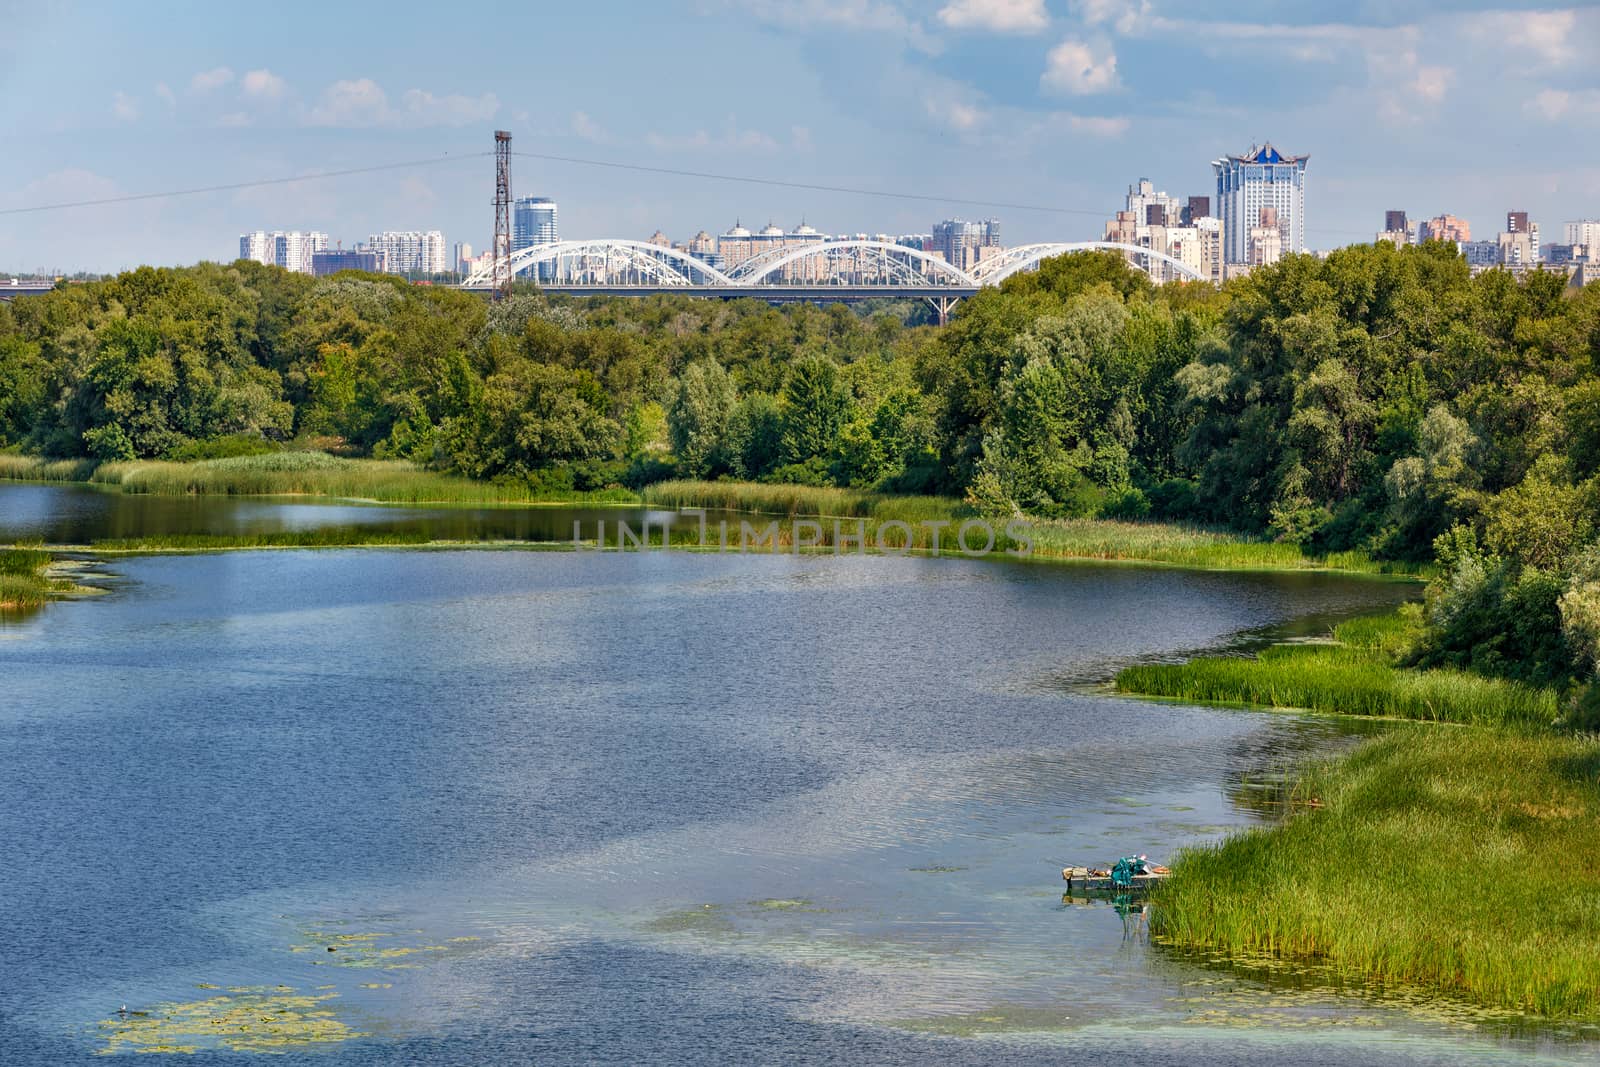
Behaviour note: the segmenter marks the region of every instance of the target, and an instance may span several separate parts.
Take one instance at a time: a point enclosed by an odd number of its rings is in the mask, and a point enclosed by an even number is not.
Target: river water
[[[1489,1027],[1462,1011],[1260,982],[1150,946],[1139,912],[1062,900],[1060,866],[1142,851],[1157,857],[1271,816],[1270,783],[1295,761],[1354,742],[1353,725],[1286,715],[1143,702],[1105,695],[1101,685],[1120,664],[1221,647],[1396,602],[1407,586],[1329,576],[1216,574],[1152,568],[883,557],[358,549],[115,559],[101,576],[107,595],[55,604],[0,631],[0,1064],[72,1063],[138,1047],[126,1035],[169,1016],[200,1021],[162,1044],[197,1048],[197,1061],[234,1060],[290,1011],[315,1014],[319,1042],[269,1046],[303,1063],[750,1062],[1019,1063],[1592,1063],[1600,1046],[1561,1033]],[[83,501],[73,490],[0,486],[0,540],[60,532]],[[254,500],[259,522],[349,522]],[[217,1003],[251,1004],[255,1019],[217,1018]]]

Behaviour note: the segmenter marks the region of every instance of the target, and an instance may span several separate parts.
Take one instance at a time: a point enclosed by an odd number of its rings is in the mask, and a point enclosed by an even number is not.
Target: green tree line
[[[300,442],[353,454],[400,458],[473,477],[584,489],[677,476],[745,479],[960,495],[988,513],[1187,520],[1263,534],[1322,550],[1358,548],[1389,558],[1438,559],[1446,574],[1434,587],[1424,659],[1546,681],[1589,677],[1600,649],[1600,287],[1572,290],[1558,274],[1471,273],[1451,245],[1354,246],[1322,258],[1296,255],[1220,287],[1152,284],[1113,252],[1066,255],[965,301],[947,328],[907,324],[906,308],[860,310],[664,297],[573,300],[523,293],[496,304],[453,290],[352,273],[319,280],[247,262],[136,271],[0,306],[0,445],[61,456],[198,458]]]

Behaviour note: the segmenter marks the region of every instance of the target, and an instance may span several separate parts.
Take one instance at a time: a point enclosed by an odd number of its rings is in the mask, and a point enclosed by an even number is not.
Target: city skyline
[[[16,115],[0,174],[0,210],[459,154],[460,163],[114,207],[0,216],[0,256],[12,266],[46,264],[97,270],[218,257],[217,237],[266,224],[354,235],[421,226],[487,248],[492,173],[480,159],[490,128],[514,129],[518,150],[659,167],[1062,208],[1076,215],[1004,210],[1010,241],[1092,238],[1132,175],[1148,175],[1179,197],[1212,192],[1210,160],[1269,138],[1316,159],[1305,245],[1315,250],[1371,239],[1374,215],[1401,204],[1417,219],[1452,213],[1486,228],[1512,204],[1553,227],[1598,213],[1600,172],[1587,150],[1600,123],[1600,84],[1581,56],[1600,35],[1600,11],[1410,3],[1384,14],[1313,3],[1288,16],[1268,4],[1240,4],[1220,21],[1179,0],[964,0],[916,5],[879,0],[703,1],[630,9],[626,35],[602,11],[506,13],[495,35],[558,37],[564,46],[541,51],[541,68],[482,59],[481,28],[459,19],[429,25],[429,63],[419,63],[410,25],[389,6],[316,9],[326,32],[310,43],[293,34],[283,12],[186,7],[166,21],[108,5],[17,5],[0,48],[0,69]],[[515,189],[561,202],[566,234],[690,234],[722,218],[828,218],[839,232],[913,232],[930,215],[1001,215],[1002,210],[755,187],[518,157]],[[604,55],[611,79],[567,77]],[[53,72],[69,53],[81,73],[65,85]],[[85,39],[77,30],[87,15],[105,31]]]

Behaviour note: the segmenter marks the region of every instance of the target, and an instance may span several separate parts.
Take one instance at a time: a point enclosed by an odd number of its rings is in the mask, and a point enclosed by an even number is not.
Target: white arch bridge
[[[1197,270],[1170,256],[1132,245],[1103,241],[1031,244],[1007,249],[980,262],[971,272],[961,270],[940,257],[915,248],[867,239],[832,240],[783,245],[744,260],[724,272],[685,251],[634,240],[607,239],[561,242],[525,248],[510,258],[512,276],[535,278],[546,291],[583,295],[645,295],[667,293],[726,298],[746,297],[774,302],[833,302],[891,298],[928,299],[943,321],[957,301],[1016,273],[1036,268],[1045,259],[1077,251],[1117,250],[1156,279],[1205,280]],[[490,291],[496,288],[494,266],[484,266],[462,282],[462,289]]]

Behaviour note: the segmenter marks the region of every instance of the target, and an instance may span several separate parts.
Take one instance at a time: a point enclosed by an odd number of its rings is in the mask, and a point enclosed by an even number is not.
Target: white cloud
[[[647,133],[645,143],[658,150],[671,151],[694,149],[705,149],[768,152],[776,151],[780,146],[776,138],[760,130],[740,128],[731,117],[720,134],[713,134],[703,128],[684,135],[665,134],[654,131]]]
[[[1127,131],[1130,125],[1129,119],[1122,117],[1081,116],[1068,113],[1065,117],[1070,129],[1093,136],[1108,137],[1119,136]]]
[[[235,73],[229,68],[222,65],[211,70],[198,73],[194,75],[190,82],[191,91],[199,93],[208,93],[221,88],[233,81]]]
[[[1578,10],[1564,10],[1509,12],[1491,12],[1476,16],[1468,23],[1470,32],[1489,43],[1512,51],[1521,50],[1534,52],[1542,61],[1559,66],[1566,65],[1578,56],[1579,50],[1576,43],[1584,36],[1577,32]]]
[[[938,20],[946,26],[955,29],[977,29],[1003,33],[1035,33],[1043,30],[1049,25],[1049,16],[1042,0],[950,0],[937,14]]]
[[[402,95],[401,125],[416,126],[464,126],[487,121],[499,110],[499,101],[495,94],[487,93],[477,98],[456,94],[440,96],[418,89],[410,89]]]
[[[938,53],[940,46],[920,22],[911,18],[896,5],[880,0],[728,0],[729,4],[771,24],[790,30],[808,33],[834,28],[886,34],[903,40],[916,50],[930,54]]]
[[[1148,0],[1074,0],[1073,9],[1088,26],[1109,25],[1121,34],[1127,35],[1141,32],[1151,15],[1151,6]]]
[[[158,82],[154,87],[155,95],[171,110],[176,109],[176,96],[167,84],[163,82]]]
[[[1116,56],[1109,46],[1097,49],[1080,40],[1069,38],[1064,40],[1048,53],[1046,68],[1040,79],[1041,87],[1077,95],[1086,95],[1110,91],[1119,87]]]
[[[418,89],[408,90],[402,95],[399,108],[391,106],[386,92],[373,79],[362,79],[338,81],[327,88],[306,117],[308,125],[335,127],[396,127],[459,126],[485,121],[494,115],[499,106],[498,98],[491,93],[475,98],[452,94],[440,96]]]
[[[136,121],[139,116],[139,110],[136,101],[131,96],[119,90],[113,94],[112,113],[118,119],[124,121]]]
[[[597,144],[609,143],[610,137],[606,130],[589,115],[583,111],[575,111],[571,117],[570,124],[572,132],[582,140]]]
[[[926,114],[938,123],[962,133],[973,131],[983,125],[989,117],[986,111],[975,103],[961,99],[956,99],[937,93],[930,93],[924,97],[923,103]]]
[[[1524,111],[1550,122],[1582,116],[1600,115],[1600,89],[1572,91],[1555,89],[1544,89],[1524,104]]]
[[[271,100],[281,98],[287,92],[287,85],[284,79],[265,69],[249,71],[241,78],[241,86],[246,95],[254,98]]]
[[[1441,66],[1419,66],[1415,80],[1411,84],[1411,88],[1419,96],[1431,102],[1441,102],[1455,81],[1455,73],[1452,68]]]
[[[386,124],[390,113],[387,93],[371,79],[339,80],[327,88],[309,115],[309,124],[316,126],[372,126]]]

